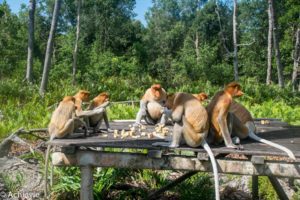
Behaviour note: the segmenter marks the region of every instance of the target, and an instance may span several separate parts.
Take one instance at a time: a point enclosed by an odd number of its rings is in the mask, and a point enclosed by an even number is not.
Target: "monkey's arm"
[[[105,108],[111,103],[108,101],[105,102],[100,105],[100,106],[93,108],[93,110],[100,109],[101,108]]]
[[[140,108],[137,114],[135,124],[140,124],[143,117],[144,118],[146,116],[147,112],[146,113],[147,107],[147,105],[148,101],[142,100],[140,100]]]
[[[108,117],[106,111],[104,111],[103,116],[104,121],[107,129],[108,131],[112,131],[110,128]]]
[[[106,110],[103,108],[98,108],[96,109],[84,111],[82,111],[76,114],[77,117],[88,117],[100,114],[101,114]]]
[[[218,118],[217,116],[217,121],[219,125],[221,132],[223,138],[225,143],[226,147],[233,148],[238,148],[238,146],[234,145],[231,139],[230,133],[228,129],[227,123],[227,119],[226,110],[223,108],[222,108],[219,113]]]

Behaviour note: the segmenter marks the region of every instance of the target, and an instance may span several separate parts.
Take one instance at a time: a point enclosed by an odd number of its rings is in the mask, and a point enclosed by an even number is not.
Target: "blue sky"
[[[136,6],[134,10],[135,11],[137,15],[135,18],[139,20],[145,25],[146,25],[145,17],[144,17],[147,10],[151,7],[152,3],[152,0],[136,0]],[[10,6],[11,10],[15,13],[17,13],[19,10],[22,3],[28,5],[29,0],[6,0],[7,2]],[[4,0],[0,0],[0,3],[4,2],[2,1]]]

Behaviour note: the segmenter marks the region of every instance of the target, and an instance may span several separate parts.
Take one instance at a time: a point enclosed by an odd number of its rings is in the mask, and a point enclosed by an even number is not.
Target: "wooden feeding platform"
[[[190,171],[183,177],[179,178],[178,182],[182,181],[199,171],[206,172],[212,172],[211,165],[207,155],[203,148],[191,148],[187,146],[182,146],[178,148],[156,147],[151,144],[155,142],[160,142],[171,138],[172,126],[168,126],[169,132],[165,139],[154,137],[151,133],[155,132],[155,126],[145,125],[146,129],[139,132],[132,137],[118,137],[113,133],[101,132],[85,138],[69,139],[56,139],[49,143],[54,146],[61,147],[52,154],[52,164],[55,166],[79,166],[81,169],[81,200],[93,199],[93,183],[92,172],[94,167],[108,167],[138,169],[171,170],[181,170]],[[288,158],[286,153],[277,149],[250,139],[242,140],[243,150],[236,150],[224,147],[224,145],[216,146],[211,146],[213,152],[216,157],[218,166],[218,172],[226,174],[247,175],[252,176],[253,198],[257,198],[258,194],[258,176],[268,176],[277,193],[281,199],[288,199],[277,179],[282,178],[300,179],[300,126],[291,126],[286,123],[276,119],[256,119],[257,132],[258,136],[282,145],[292,150],[297,159],[294,161]],[[135,122],[131,120],[110,121],[111,129],[125,132],[130,130],[129,126]],[[150,194],[149,199],[154,198],[158,195],[170,187],[168,186],[151,195]],[[144,134],[138,135],[143,132]]]

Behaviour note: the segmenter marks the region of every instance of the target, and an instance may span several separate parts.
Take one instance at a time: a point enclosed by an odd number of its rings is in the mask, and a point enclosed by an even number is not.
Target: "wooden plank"
[[[82,166],[89,165],[101,167],[129,168],[136,169],[145,169],[168,170],[177,170],[200,171],[212,171],[210,161],[200,161],[195,157],[171,155],[168,156],[164,155],[160,158],[151,158],[146,155],[148,154],[134,153],[99,152],[78,150],[76,154],[69,155],[58,152],[52,153],[52,163],[56,166]],[[231,160],[222,158],[224,159],[217,159],[219,173],[225,173],[241,175],[261,175],[283,177],[289,177],[300,178],[300,163],[265,161],[265,164],[256,165],[247,160]]]
[[[142,137],[137,139],[129,138],[119,139],[121,138],[114,138],[112,134],[109,133],[107,137],[104,137],[100,134],[93,136],[85,138],[77,139],[63,139],[53,140],[50,144],[57,146],[74,146],[97,147],[127,148],[133,148],[154,150],[158,150],[162,149],[171,150],[167,148],[153,147],[152,143],[164,140],[157,138],[149,139],[146,137]],[[296,157],[300,157],[300,127],[258,127],[258,136],[282,145],[292,150]],[[215,146],[211,146],[214,153],[226,154],[231,153],[238,154],[251,155],[274,156],[286,156],[285,152],[283,152],[277,149],[261,143],[259,143],[250,139],[246,139],[241,141],[242,145],[244,146],[244,150],[236,150],[227,148],[223,145]],[[111,124],[113,130],[115,128],[122,129],[129,128],[128,125],[132,122],[124,122],[115,122]],[[182,146],[176,150],[192,151],[197,152],[206,152],[201,148],[191,148],[187,146]],[[154,131],[155,126],[147,126],[147,131],[150,132]],[[172,131],[172,127],[169,125],[170,132]],[[171,139],[170,135],[167,139]]]

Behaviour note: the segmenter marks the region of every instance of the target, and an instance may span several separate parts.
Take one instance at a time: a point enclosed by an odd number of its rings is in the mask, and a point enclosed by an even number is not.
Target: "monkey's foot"
[[[169,148],[175,148],[179,147],[179,144],[171,144],[170,143]]]
[[[243,149],[243,146],[241,145],[236,145],[232,143],[233,144],[226,145],[227,148],[230,148],[239,150]]]
[[[239,145],[240,143],[240,138],[238,137],[234,137],[233,136],[232,141],[235,145]]]
[[[107,128],[107,132],[110,133],[114,132],[114,130],[110,128]]]
[[[142,123],[134,122],[136,123],[132,124],[132,128],[133,127],[137,128],[142,126]]]

